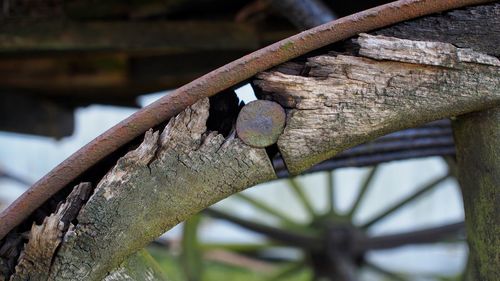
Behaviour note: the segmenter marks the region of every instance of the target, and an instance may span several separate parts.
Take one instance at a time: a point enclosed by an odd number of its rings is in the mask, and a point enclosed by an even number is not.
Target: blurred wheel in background
[[[462,280],[467,256],[460,191],[453,172],[452,162],[435,157],[423,159],[380,164],[367,168],[346,168],[300,176],[264,184],[233,196],[189,220],[184,224],[181,242],[172,250],[179,253],[178,259],[168,262],[164,259],[170,255],[155,246],[150,250],[162,263],[171,265],[178,263],[183,272],[169,273],[182,280],[411,280]],[[219,279],[220,274],[230,276]],[[415,174],[415,168],[422,172]]]

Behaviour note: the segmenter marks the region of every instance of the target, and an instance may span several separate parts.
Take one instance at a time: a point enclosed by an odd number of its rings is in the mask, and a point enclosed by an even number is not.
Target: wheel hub
[[[309,256],[311,264],[314,270],[314,273],[317,278],[325,278],[328,280],[350,280],[349,277],[354,271],[351,265],[360,266],[363,262],[365,253],[359,250],[358,246],[362,240],[364,240],[366,236],[364,232],[345,219],[340,220],[332,220],[315,223],[316,227],[323,228],[323,240],[324,246],[318,251],[310,251]]]

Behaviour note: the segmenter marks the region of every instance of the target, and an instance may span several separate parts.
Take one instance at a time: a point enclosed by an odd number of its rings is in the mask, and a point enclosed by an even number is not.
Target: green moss
[[[291,50],[294,46],[294,43],[292,42],[287,42],[281,46],[281,49],[287,51]]]
[[[500,272],[499,266],[500,262],[500,191],[499,187],[500,179],[500,109],[492,109],[463,116],[457,119],[454,125],[458,162],[460,170],[460,177],[463,194],[466,217],[467,231],[474,267],[472,274],[475,280],[494,281],[499,280]]]

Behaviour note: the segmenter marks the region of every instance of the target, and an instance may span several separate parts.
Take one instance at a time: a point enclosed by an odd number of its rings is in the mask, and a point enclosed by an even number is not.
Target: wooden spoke
[[[298,247],[308,249],[317,249],[321,247],[321,240],[313,235],[292,230],[286,230],[250,221],[211,208],[204,211],[207,214],[212,217],[228,221],[257,233],[262,234],[271,239],[294,247]]]
[[[387,249],[412,244],[427,244],[446,241],[446,239],[455,239],[455,241],[463,242],[463,239],[456,239],[465,234],[465,226],[464,222],[457,222],[441,226],[428,228],[419,230],[393,234],[371,237],[359,243],[359,251],[364,252],[368,250],[374,250]]]
[[[200,243],[199,245],[200,249],[204,250],[223,249],[229,251],[245,253],[252,252],[257,252],[271,248],[276,247],[282,246],[282,245],[274,242],[270,242],[248,243],[226,243]]]
[[[450,173],[440,177],[428,183],[422,187],[412,194],[406,197],[400,201],[394,204],[362,225],[361,228],[366,229],[370,227],[391,214],[410,203],[419,198],[424,194],[432,190],[441,183],[448,179],[450,177]]]
[[[348,213],[348,217],[352,218],[355,214],[360,204],[368,190],[368,187],[371,186],[372,181],[377,170],[379,166],[378,165],[371,168],[371,169],[361,185],[360,190],[351,208]]]
[[[327,177],[327,193],[328,199],[327,201],[329,213],[333,215],[336,215],[335,196],[335,175],[334,171],[331,171],[326,173]]]
[[[199,214],[197,214],[185,222],[184,225],[182,240],[182,253],[180,258],[182,267],[187,280],[194,281],[201,281],[203,269],[202,260],[202,256],[199,245],[198,238],[198,228],[201,218]]]
[[[297,226],[297,223],[290,218],[286,215],[279,211],[262,202],[247,195],[240,193],[234,195],[236,199],[237,198],[240,199],[251,205],[257,209],[278,219],[286,225],[293,225]]]
[[[313,218],[317,216],[317,215],[310,201],[307,197],[307,196],[304,192],[303,187],[295,178],[291,178],[287,180],[288,184],[294,193],[295,195],[301,203],[303,207],[307,212],[310,217]]]

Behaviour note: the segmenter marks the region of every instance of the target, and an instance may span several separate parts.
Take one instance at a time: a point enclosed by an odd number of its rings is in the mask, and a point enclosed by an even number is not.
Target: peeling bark
[[[461,114],[500,104],[500,94],[497,90],[500,86],[499,72],[500,62],[497,58],[468,49],[461,49],[447,43],[415,41],[379,36],[374,36],[363,34],[357,40],[361,57],[341,54],[325,55],[309,58],[306,65],[310,70],[307,77],[273,71],[260,74],[254,84],[262,90],[264,98],[277,100],[288,110],[286,127],[277,144],[291,174],[297,174],[324,160],[348,148],[394,131],[417,126],[430,121]],[[284,69],[296,69],[295,65]]]
[[[276,177],[270,161],[264,149],[251,148],[232,136],[226,139],[216,132],[205,132],[209,109],[208,98],[200,101],[171,120],[162,133],[150,131],[146,133],[143,143],[118,161],[117,165],[101,180],[89,201],[82,209],[77,218],[78,224],[65,235],[64,241],[56,255],[51,271],[50,280],[100,280],[111,270],[119,265],[130,254],[142,248],[149,242],[170,228],[206,207],[232,194],[259,183],[270,180]]]

